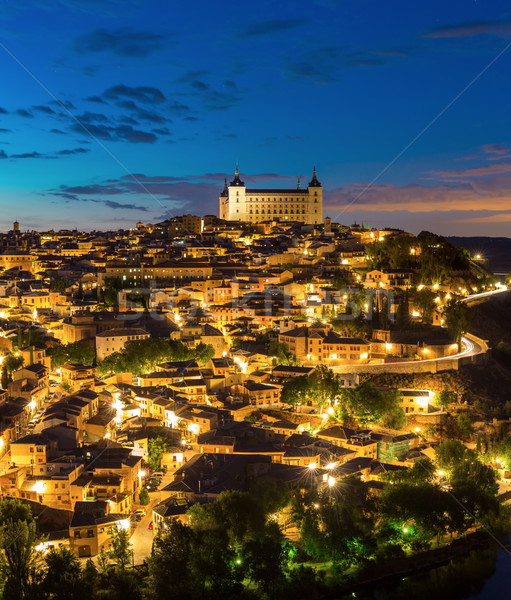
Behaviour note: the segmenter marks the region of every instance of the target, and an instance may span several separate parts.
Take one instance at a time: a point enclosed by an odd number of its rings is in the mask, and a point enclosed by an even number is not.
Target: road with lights
[[[510,291],[506,286],[502,286],[497,289],[485,292],[478,293],[469,295],[459,301],[466,303],[474,302],[483,299],[487,298]]]

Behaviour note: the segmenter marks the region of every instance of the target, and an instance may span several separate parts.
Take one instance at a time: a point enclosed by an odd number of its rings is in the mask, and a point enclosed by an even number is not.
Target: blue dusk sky
[[[415,232],[426,229],[442,234],[502,236],[511,232],[511,7],[507,1],[448,0],[261,0],[257,2],[221,0],[2,0],[0,7],[0,229],[6,231],[17,218],[23,229],[74,228],[87,230],[130,228],[138,221],[156,222],[180,213],[216,214],[224,176],[231,178],[236,162],[248,187],[296,187],[297,176],[308,182],[315,163],[325,191],[325,215],[341,223],[363,222],[375,227],[396,226]]]

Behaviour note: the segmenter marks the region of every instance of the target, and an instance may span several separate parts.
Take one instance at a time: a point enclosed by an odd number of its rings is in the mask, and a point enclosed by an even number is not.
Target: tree
[[[445,440],[440,445],[435,448],[435,458],[436,462],[441,469],[450,470],[454,468],[458,464],[466,460],[467,456],[471,456],[470,452],[464,444],[458,440]]]
[[[50,291],[57,292],[64,294],[68,288],[72,286],[72,282],[67,279],[55,279],[50,282],[49,289]]]
[[[27,506],[22,504],[19,500],[1,500],[0,505],[0,546],[3,551],[0,561],[0,572],[4,583],[3,600],[27,600],[32,597],[34,590],[40,582],[42,575],[42,569],[40,553],[36,549],[39,539],[36,533],[36,526],[30,511]]]
[[[162,436],[157,436],[157,437],[149,439],[148,446],[148,461],[152,469],[158,469],[161,465],[161,460],[164,454],[167,450],[169,446],[169,441],[166,437]]]
[[[407,483],[411,484],[432,483],[436,476],[436,465],[428,458],[421,458],[414,462],[413,467],[387,471],[381,475],[381,480],[395,483]]]
[[[95,353],[92,347],[81,341],[54,346],[48,349],[48,353],[52,360],[52,369],[54,370],[68,363],[77,363],[87,365],[92,365],[95,360]]]
[[[441,408],[446,409],[453,403],[457,402],[457,395],[455,392],[448,390],[443,390],[434,395],[432,402],[434,406]]]
[[[332,561],[335,568],[346,568],[369,558],[374,549],[374,532],[376,521],[375,503],[369,492],[367,484],[356,475],[343,479],[342,484],[335,487],[332,494],[329,490],[312,490],[308,492],[295,492],[291,502],[291,517],[300,532],[300,543],[305,551],[311,558],[322,561]]]
[[[409,294],[408,290],[404,290],[400,295],[399,302],[396,313],[396,327],[400,329],[406,329],[409,325],[410,321],[409,300]]]
[[[3,362],[3,368],[5,368],[7,372],[9,377],[11,377],[13,372],[19,369],[23,366],[24,360],[22,356],[17,356],[9,352],[6,356]]]
[[[194,530],[220,529],[226,532],[229,542],[235,549],[239,549],[247,540],[258,536],[264,531],[266,516],[263,505],[259,503],[254,495],[249,493],[234,490],[222,492],[214,503],[206,504],[196,504],[192,506],[189,512],[190,523]]]
[[[114,562],[118,570],[124,571],[130,562],[132,555],[132,547],[129,541],[130,536],[129,529],[117,524],[110,529],[111,541],[111,547],[109,551],[109,556]]]
[[[280,399],[282,403],[290,405],[302,404],[306,403],[310,392],[310,385],[308,377],[306,375],[302,376],[296,377],[285,382],[282,388]]]
[[[456,341],[458,345],[458,352],[461,352],[461,339],[464,333],[466,333],[471,323],[471,314],[470,309],[466,303],[460,302],[452,298],[445,306],[445,315],[447,328],[450,334]]]
[[[330,369],[324,365],[320,364],[315,369],[309,377],[310,395],[312,398],[314,403],[321,407],[327,406],[329,404],[333,403],[336,396],[340,393],[341,387],[338,375],[337,375]]]
[[[290,352],[287,344],[273,340],[269,342],[267,349],[268,355],[274,357],[275,361],[274,362],[279,365],[290,366],[299,366],[300,362],[294,354]]]
[[[209,361],[214,357],[215,351],[214,347],[210,344],[205,344],[201,342],[197,346],[194,351],[195,357],[197,361],[202,367],[206,366]]]
[[[383,522],[382,528],[388,535],[392,532],[400,545],[409,545],[413,548],[427,547],[432,538],[447,532],[448,524],[448,512],[452,505],[451,499],[448,493],[429,483],[420,483],[416,485],[409,483],[399,483],[385,488],[382,495],[381,506],[381,514]]]
[[[167,529],[158,533],[154,540],[151,554],[147,561],[149,572],[147,591],[148,598],[156,600],[163,598],[171,598],[175,600],[187,600],[194,597],[194,591],[197,585],[189,565],[189,561],[193,546],[193,531],[178,520],[172,520]]]
[[[43,591],[51,598],[55,600],[83,600],[90,598],[91,586],[86,578],[82,576],[82,570],[78,559],[75,554],[69,548],[63,547],[51,548],[44,558],[47,570],[41,586]],[[90,575],[89,570],[86,574]]]
[[[373,385],[370,381],[366,381],[353,388],[342,388],[340,398],[341,412],[352,415],[358,421],[362,424],[376,423],[383,420],[390,425],[402,425],[403,421],[403,416],[401,405],[401,397],[398,390],[393,389],[385,391],[380,390]]]
[[[436,306],[434,300],[436,295],[434,291],[433,291],[428,288],[423,288],[415,293],[413,301],[414,305],[418,310],[421,315],[421,319],[423,323],[427,324],[431,324],[434,310]]]
[[[145,506],[149,505],[150,499],[149,494],[146,488],[142,488],[139,495],[139,501],[140,505]]]
[[[266,527],[264,533],[246,542],[243,547],[241,553],[241,563],[243,564],[244,570],[255,585],[260,589],[263,594],[272,597],[278,596],[278,588],[282,586],[285,580],[284,570],[285,564],[285,550],[284,537],[277,523],[269,523]]]
[[[5,364],[2,368],[1,381],[1,386],[3,390],[7,390],[7,387],[9,383],[9,378],[7,370],[5,366]]]
[[[153,371],[158,363],[169,361],[190,360],[197,359],[203,350],[205,357],[210,351],[207,345],[202,345],[199,350],[190,350],[181,341],[156,338],[148,338],[141,340],[132,340],[127,342],[122,351],[112,353],[98,364],[98,373],[103,376],[114,373],[125,372],[130,372],[137,375]]]

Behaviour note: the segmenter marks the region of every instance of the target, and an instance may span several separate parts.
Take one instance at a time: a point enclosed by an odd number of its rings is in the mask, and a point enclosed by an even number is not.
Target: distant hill
[[[488,260],[490,270],[496,273],[507,273],[511,272],[511,238],[501,237],[447,237],[446,239],[455,246],[467,249],[473,255],[479,254],[484,258]]]

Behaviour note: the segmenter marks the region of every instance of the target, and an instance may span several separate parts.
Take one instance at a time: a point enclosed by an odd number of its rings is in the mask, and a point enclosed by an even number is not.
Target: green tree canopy
[[[369,381],[366,381],[361,383],[354,388],[343,388],[340,397],[340,408],[341,416],[349,415],[356,419],[360,424],[368,424],[380,422],[385,423],[389,426],[402,426],[404,417],[403,410],[401,406],[401,396],[398,390],[393,389],[387,390],[380,390]]]
[[[191,360],[203,360],[208,357],[211,352],[209,345],[200,345],[194,350],[188,348],[181,341],[158,338],[149,338],[141,340],[132,340],[127,342],[122,350],[111,354],[98,364],[98,372],[102,376],[114,373],[129,372],[139,375],[153,371],[159,363],[170,361]]]
[[[447,328],[451,336],[455,339],[458,344],[458,351],[461,351],[461,339],[463,334],[467,332],[471,322],[471,313],[470,309],[466,303],[460,302],[452,298],[445,306],[445,316]]]
[[[52,369],[54,370],[68,363],[75,363],[87,365],[93,365],[95,360],[95,350],[83,341],[78,341],[67,344],[62,344],[48,348],[48,354],[51,358],[52,362]]]

